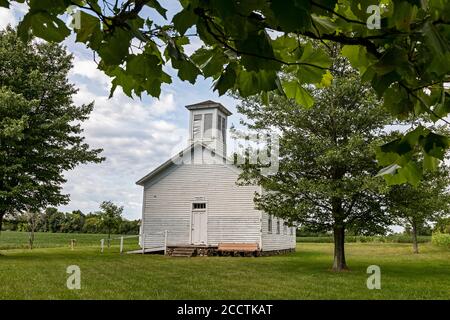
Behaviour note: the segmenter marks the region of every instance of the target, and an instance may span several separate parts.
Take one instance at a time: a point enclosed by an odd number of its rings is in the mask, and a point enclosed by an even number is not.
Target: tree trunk
[[[345,230],[344,226],[340,225],[335,225],[334,230],[334,261],[332,270],[338,272],[345,270],[349,270],[346,264],[345,255],[344,245],[345,243]]]
[[[5,214],[5,212],[0,212],[0,233],[1,233],[3,222],[3,218]]]
[[[34,230],[31,230],[29,233],[29,247],[31,251],[33,249],[34,239]]]
[[[416,222],[413,222],[412,225],[412,235],[413,247],[413,251],[416,255],[417,254],[419,253],[417,237],[417,226]]]

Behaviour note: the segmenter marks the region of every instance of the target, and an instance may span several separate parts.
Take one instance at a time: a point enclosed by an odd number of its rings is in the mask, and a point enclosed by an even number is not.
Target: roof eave
[[[186,148],[166,161],[146,175],[134,183],[137,185],[144,186],[145,183],[156,175],[164,170],[172,164],[181,156],[179,155],[184,155],[186,151],[190,150],[198,145],[200,145],[210,150],[211,150],[208,146],[201,142],[195,142],[190,145]],[[230,159],[221,155],[218,155],[224,159],[224,160],[229,161]]]

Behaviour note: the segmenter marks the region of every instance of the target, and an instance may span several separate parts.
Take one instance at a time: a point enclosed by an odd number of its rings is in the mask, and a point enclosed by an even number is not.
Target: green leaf
[[[317,14],[312,14],[311,17],[314,23],[314,24],[319,31],[320,35],[324,33],[329,34],[333,33],[338,28],[337,24],[328,18],[319,16],[315,15]],[[334,6],[332,6],[331,9],[332,11]]]
[[[236,77],[235,64],[229,63],[224,72],[217,81],[214,86],[214,90],[218,91],[219,95],[221,95],[225,94],[228,90],[234,87],[236,81]]]
[[[92,41],[93,37],[97,34],[97,37],[101,37],[100,20],[96,17],[89,14],[83,11],[79,11],[80,19],[80,29],[75,29],[76,35],[77,33],[76,40],[78,42],[86,43],[90,40]],[[95,48],[98,47],[98,43],[97,44],[91,43],[91,47]],[[100,41],[100,38],[98,38],[98,42]]]
[[[9,7],[10,4],[8,0],[0,0],[0,7],[10,8]]]
[[[187,30],[195,24],[198,20],[198,16],[193,11],[191,6],[190,5],[184,9],[173,17],[172,22],[173,23],[175,28],[180,34],[184,35]]]
[[[167,19],[166,12],[168,11],[164,8],[163,8],[157,0],[151,0],[147,2],[147,5],[152,8],[156,10],[160,15],[166,19]]]
[[[413,161],[409,161],[406,165],[401,167],[397,169],[397,173],[389,175],[389,174],[383,176],[385,179],[388,185],[393,185],[402,184],[407,182],[415,186],[417,186],[422,178],[423,173],[419,166]]]
[[[450,72],[450,52],[445,52],[445,53],[433,56],[432,59],[431,63],[427,66],[427,70],[426,71],[431,74],[432,74],[432,77],[437,77],[438,79],[443,76],[444,76]]]
[[[250,96],[259,92],[255,89],[253,77],[253,72],[241,71],[240,70],[237,83],[238,85],[238,89],[241,96],[246,97]]]
[[[281,67],[281,63],[274,60],[275,58],[270,38],[267,33],[263,29],[263,31],[254,32],[250,32],[247,34],[247,38],[240,40],[235,41],[236,46],[239,51],[243,53],[241,60],[244,67],[249,71],[258,71],[262,69],[269,70],[279,70]]]
[[[438,168],[439,163],[439,159],[436,158],[427,154],[424,155],[423,165],[425,170],[434,171]]]
[[[403,139],[399,138],[383,145],[380,147],[382,152],[388,153],[390,152],[395,153],[399,155],[403,155],[413,150],[412,146],[406,141]]]
[[[412,5],[406,1],[398,1],[394,3],[394,12],[391,18],[389,18],[393,20],[395,26],[398,30],[405,31],[410,31],[410,26],[412,21],[414,20],[418,10],[417,6]]]
[[[295,81],[289,81],[283,83],[283,88],[285,93],[287,97],[295,100],[297,104],[298,104],[307,108],[311,108],[314,104],[314,100],[310,93],[305,89],[303,88],[299,82]]]
[[[299,62],[304,63],[308,63],[322,68],[326,68],[330,67],[332,62],[330,57],[321,49],[320,48],[316,49],[314,49],[311,42],[308,42],[304,47],[303,49],[303,53],[301,57]]]
[[[262,91],[271,91],[276,89],[276,81],[277,77],[276,72],[272,71],[261,70],[260,72],[240,70],[237,77],[237,88],[239,92],[243,97],[247,97],[261,92]]]
[[[128,60],[126,65],[126,69],[127,73],[134,76],[134,77],[138,76],[142,77],[142,80],[146,80],[147,78],[151,78],[158,77],[162,69],[160,64],[160,60],[157,56],[145,53],[142,54],[130,56]]]
[[[103,61],[108,65],[118,65],[122,63],[125,59],[128,54],[129,46],[131,42],[132,35],[128,32],[122,29],[118,28],[113,33],[106,35],[104,39],[101,47],[98,52]]]
[[[329,70],[327,70],[325,74],[324,74],[320,83],[320,86],[323,87],[327,87],[331,85],[333,80],[333,76]]]
[[[208,50],[204,48],[199,48],[191,57],[192,61],[201,69],[204,77],[211,77],[215,78],[219,77],[223,70],[223,67],[226,63],[228,59],[220,50]]]
[[[425,137],[430,133],[430,130],[420,125],[413,130],[408,132],[402,139],[402,140],[406,141],[410,144],[408,145],[414,146],[420,144]]]
[[[29,16],[29,24],[31,27],[33,35],[34,35],[50,42],[62,42],[66,37],[70,35],[70,31],[65,24],[65,23],[58,18],[47,13],[43,11],[42,12],[28,13],[27,16]]]
[[[421,179],[423,174],[421,169],[419,167],[414,161],[410,161],[407,165],[399,169],[399,175],[402,175],[406,180],[408,182],[415,186],[417,186]]]
[[[282,27],[285,32],[305,31],[310,28],[311,24],[310,9],[310,3],[307,1],[297,1],[275,0],[270,1],[270,7],[276,20],[276,23]]]
[[[373,88],[374,88],[377,93],[379,97],[382,97],[384,93],[389,87],[392,83],[402,80],[400,76],[397,72],[393,71],[392,72],[382,75],[375,74],[372,79],[371,83]]]
[[[191,82],[189,83],[194,84],[196,80],[197,76],[201,74],[200,70],[194,63],[187,59],[181,59],[177,60],[172,58],[171,60],[173,68],[177,69],[178,71],[178,76],[181,80]]]
[[[194,63],[196,63],[199,68],[201,68],[209,62],[211,58],[212,54],[212,50],[210,50],[204,47],[197,49],[190,57]]]
[[[444,117],[450,113],[450,94],[448,93],[444,93],[442,100],[438,103],[436,105],[434,109],[433,108],[434,114],[430,115],[433,119],[433,121],[438,121],[439,119]]]
[[[360,71],[361,74],[364,74],[366,71],[368,66],[373,59],[367,52],[366,48],[361,46],[355,45],[344,45],[341,50],[341,54],[348,59],[352,66]]]
[[[323,50],[319,49],[314,49],[311,43],[309,43],[304,47],[302,55],[299,61],[300,63],[304,63],[306,65],[299,65],[298,70],[297,76],[300,83],[319,83],[322,81],[323,77],[327,70],[325,68],[331,67],[331,60],[327,54]]]
[[[449,49],[448,39],[449,38],[445,39],[433,24],[428,21],[423,24],[422,31],[424,35],[424,40],[431,50],[432,53],[437,57],[443,56],[449,52],[450,48]]]
[[[449,138],[445,136],[431,132],[423,139],[422,139],[421,143],[423,146],[425,152],[429,155],[439,159],[443,160],[446,151],[450,146]]]
[[[29,3],[30,8],[30,12],[36,12],[34,13],[43,12],[54,14],[60,14],[65,13],[66,9],[69,7],[70,3],[69,1],[63,0],[30,0]]]
[[[24,17],[19,23],[17,29],[18,35],[21,40],[25,42],[29,41],[29,38],[30,40],[32,34],[31,25],[31,14],[27,13]]]

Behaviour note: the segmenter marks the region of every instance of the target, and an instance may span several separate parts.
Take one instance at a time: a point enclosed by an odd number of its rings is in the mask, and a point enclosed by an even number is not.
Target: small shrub
[[[445,234],[437,232],[438,233],[433,233],[432,238],[432,244],[439,246],[446,247],[450,248],[450,234]]]

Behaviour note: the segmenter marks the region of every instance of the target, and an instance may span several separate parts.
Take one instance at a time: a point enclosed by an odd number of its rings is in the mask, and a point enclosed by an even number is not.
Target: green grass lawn
[[[332,245],[327,243],[302,243],[297,246],[297,253],[279,256],[251,258],[219,257],[175,258],[158,255],[119,255],[117,245],[100,254],[98,246],[79,246],[73,251],[66,247],[35,249],[31,251],[26,249],[1,250],[0,258],[0,299],[450,299],[450,251],[423,243],[420,255],[412,255],[410,244],[386,243],[347,243],[347,260],[352,271],[338,274],[328,271],[332,261]],[[379,265],[381,269],[381,290],[368,290],[366,286],[366,267],[373,264]],[[66,285],[66,268],[70,265],[78,265],[81,269],[81,290],[67,290]]]

